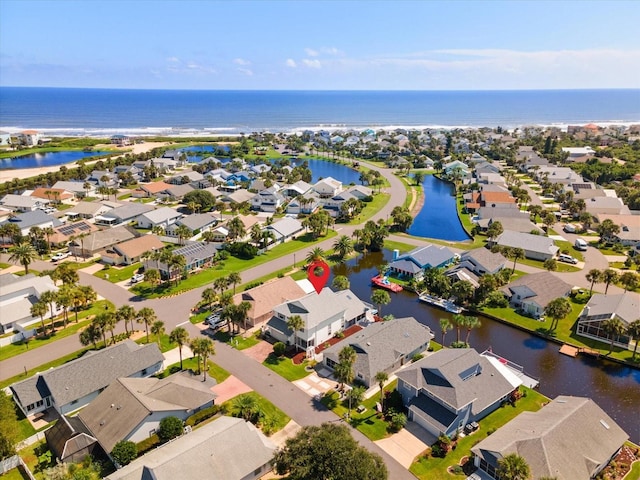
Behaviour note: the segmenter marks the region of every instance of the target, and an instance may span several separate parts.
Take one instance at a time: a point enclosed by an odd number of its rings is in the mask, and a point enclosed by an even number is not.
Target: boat
[[[373,285],[382,288],[389,290],[395,293],[399,292],[403,290],[402,286],[392,282],[390,282],[387,276],[381,276],[379,275],[372,278],[371,281]]]
[[[455,304],[455,302],[438,297],[433,296],[425,293],[421,293],[418,298],[421,301],[429,304],[443,309],[451,313],[458,314],[462,312],[463,308]]]

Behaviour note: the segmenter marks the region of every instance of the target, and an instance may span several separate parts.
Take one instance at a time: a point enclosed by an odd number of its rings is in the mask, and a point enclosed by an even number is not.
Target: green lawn
[[[625,480],[640,480],[640,461],[636,461],[632,464],[632,468],[625,478]]]
[[[122,267],[114,267],[104,268],[95,273],[94,272],[94,276],[107,280],[112,283],[117,283],[126,280],[130,279],[138,270],[141,266],[141,263],[136,263],[130,266]]]
[[[104,310],[107,304],[111,309],[114,305],[104,300],[95,302],[89,309],[81,310],[78,315],[79,323],[75,324],[75,316],[73,312],[69,312],[69,322],[67,328],[63,328],[62,315],[56,318],[55,324],[58,329],[53,336],[49,335],[42,337],[31,338],[28,342],[21,342],[0,347],[0,361],[7,359],[45,345],[55,341],[77,333],[81,329],[89,323],[89,320],[85,320],[88,316],[92,316]],[[50,320],[45,317],[45,325],[49,330],[50,326]],[[39,321],[33,328],[41,328]]]
[[[307,376],[311,373],[305,370],[305,366],[306,362],[300,365],[295,365],[290,358],[284,357],[277,357],[272,353],[263,363],[263,365],[270,369],[289,381],[295,381]]]
[[[191,318],[189,319],[190,323],[194,324],[198,324],[204,322],[205,319],[210,315],[210,311],[203,311],[205,312],[198,313],[189,317]]]
[[[576,249],[574,245],[570,242],[566,241],[561,241],[557,240],[553,242],[558,246],[563,254],[566,250],[567,253],[575,258],[579,261],[584,261],[584,256],[582,252]],[[561,261],[557,263],[562,263]]]
[[[0,269],[5,269],[10,267],[14,265],[8,263],[0,262]]]
[[[162,353],[164,353],[177,347],[178,345],[170,341],[168,334],[163,334],[160,339],[160,349]],[[146,334],[142,337],[135,342],[142,345],[149,343],[157,343],[157,337],[150,332],[149,335],[149,342],[147,342]],[[144,325],[141,326],[144,327]]]
[[[558,261],[556,263],[557,267],[556,272],[573,272],[580,271],[580,269],[574,265]],[[535,267],[544,270],[544,262],[542,261],[524,258],[518,260],[516,266],[522,264]],[[508,264],[513,264],[513,259]]]
[[[255,392],[249,392],[237,396],[221,405],[222,411],[225,411],[234,416],[238,413],[234,406],[234,400],[240,397],[246,397],[253,398],[264,418],[269,419],[272,423],[269,434],[275,433],[285,427],[289,423],[290,419],[286,414],[265,398]]]
[[[173,295],[210,284],[216,279],[227,275],[232,272],[241,272],[283,256],[290,255],[297,251],[336,236],[337,234],[334,230],[330,230],[328,235],[313,239],[307,234],[302,235],[295,239],[279,245],[262,255],[257,256],[250,260],[245,260],[234,257],[230,257],[216,266],[197,273],[180,282],[177,286],[173,283],[169,286],[161,286],[155,289],[146,281],[134,286],[131,290],[141,296],[148,298]]]
[[[416,247],[410,244],[395,241],[391,240],[385,239],[384,244],[384,248],[392,251],[396,249],[402,254],[412,250]]]
[[[261,341],[258,337],[258,333],[253,334],[248,336],[236,335],[235,336],[230,334],[226,331],[219,331],[213,336],[219,341],[225,343],[239,350],[243,350],[257,345]]]
[[[214,378],[219,383],[221,383],[229,377],[230,373],[210,360],[207,361],[208,368],[207,372],[209,377]],[[197,361],[195,357],[183,357],[183,370],[185,371],[190,370],[195,373],[198,371]],[[180,371],[180,363],[178,362],[168,366],[164,371],[157,375],[158,378],[164,378],[173,373]]]
[[[442,479],[452,477],[447,471],[448,466],[458,465],[463,456],[470,455],[470,449],[481,440],[487,437],[490,432],[494,431],[504,425],[524,411],[538,411],[548,399],[539,393],[525,387],[521,387],[526,395],[518,401],[515,407],[507,404],[493,412],[479,422],[480,429],[473,434],[460,439],[455,450],[450,451],[445,458],[438,458],[421,456],[410,466],[410,471],[420,479]]]
[[[378,193],[373,196],[373,201],[366,203],[364,203],[364,207],[362,211],[358,216],[346,224],[350,225],[355,225],[359,224],[364,223],[372,217],[376,213],[386,205],[390,199],[390,195],[386,193]]]

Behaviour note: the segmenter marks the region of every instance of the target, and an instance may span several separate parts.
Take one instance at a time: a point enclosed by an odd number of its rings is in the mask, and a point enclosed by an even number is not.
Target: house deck
[[[493,357],[497,359],[523,382],[523,385],[529,388],[533,389],[539,387],[539,379],[538,379],[527,374],[522,366],[510,361],[509,360],[494,353],[490,349],[483,351],[482,355],[485,355]]]

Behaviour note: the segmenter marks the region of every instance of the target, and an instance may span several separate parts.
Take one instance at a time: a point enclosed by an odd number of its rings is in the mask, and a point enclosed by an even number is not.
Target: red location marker
[[[326,262],[320,260],[316,260],[311,262],[307,268],[307,275],[309,280],[312,284],[319,295],[326,284],[330,274],[330,269]]]

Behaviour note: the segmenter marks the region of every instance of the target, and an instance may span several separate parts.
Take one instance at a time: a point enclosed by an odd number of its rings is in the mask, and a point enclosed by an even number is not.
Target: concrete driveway
[[[413,422],[408,422],[406,427],[399,432],[387,438],[374,442],[403,466],[408,469],[415,459],[418,456],[428,449],[437,439],[424,430],[424,429]]]
[[[315,372],[304,378],[293,382],[294,386],[295,385],[310,396],[314,397],[319,394],[323,394],[330,390],[338,388],[339,383],[326,378],[319,377]]]

